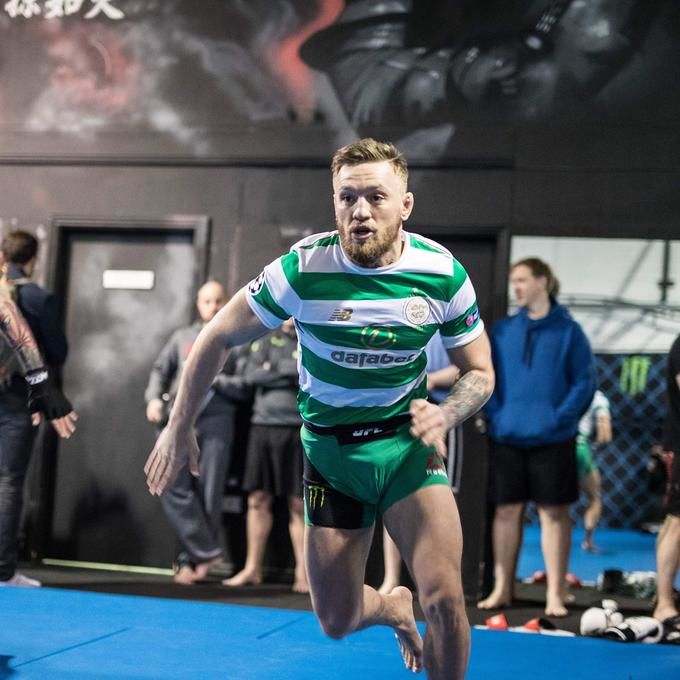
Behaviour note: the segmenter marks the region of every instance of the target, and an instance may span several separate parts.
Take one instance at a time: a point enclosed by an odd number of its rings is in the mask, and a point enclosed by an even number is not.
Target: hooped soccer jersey
[[[353,263],[343,252],[337,231],[311,235],[296,243],[289,252],[268,265],[249,285],[247,299],[252,310],[264,325],[273,329],[292,316],[296,321],[300,349],[299,360],[300,384],[298,402],[303,420],[322,426],[374,422],[407,412],[413,398],[426,398],[426,356],[423,348],[438,329],[445,347],[452,348],[466,344],[482,334],[484,326],[479,314],[474,289],[465,270],[446,248],[419,235],[403,232],[404,247],[400,258],[392,264],[381,268],[363,268]]]

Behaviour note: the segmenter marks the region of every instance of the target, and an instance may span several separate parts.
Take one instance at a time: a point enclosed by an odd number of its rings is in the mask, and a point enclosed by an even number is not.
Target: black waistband
[[[307,429],[316,434],[335,436],[340,444],[347,444],[365,442],[383,438],[390,436],[396,432],[396,430],[411,420],[410,414],[402,414],[385,420],[365,423],[353,424],[345,424],[325,427],[316,425],[305,421],[304,425]]]

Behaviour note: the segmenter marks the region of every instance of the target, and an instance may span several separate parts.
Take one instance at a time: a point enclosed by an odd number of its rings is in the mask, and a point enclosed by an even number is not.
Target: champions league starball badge
[[[412,297],[407,300],[404,307],[404,317],[410,324],[418,326],[424,325],[428,320],[430,316],[430,307],[428,302],[424,297],[415,296],[417,297]]]
[[[248,287],[249,292],[253,295],[257,295],[263,287],[265,280],[265,273],[263,270],[256,278],[251,281]]]

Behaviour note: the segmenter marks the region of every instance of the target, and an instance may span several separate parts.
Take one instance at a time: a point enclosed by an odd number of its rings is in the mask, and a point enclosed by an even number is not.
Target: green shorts
[[[587,437],[578,434],[576,445],[576,458],[578,474],[579,478],[580,478],[595,471],[597,467],[595,464],[590,443]]]
[[[382,514],[393,504],[420,489],[435,484],[449,484],[445,463],[433,447],[426,446],[409,433],[410,421],[399,427],[388,436],[357,443],[340,444],[334,435],[318,434],[303,426],[301,430],[301,439],[305,455],[304,472],[305,522],[308,526],[325,526],[350,529],[364,528],[373,525],[378,513]]]

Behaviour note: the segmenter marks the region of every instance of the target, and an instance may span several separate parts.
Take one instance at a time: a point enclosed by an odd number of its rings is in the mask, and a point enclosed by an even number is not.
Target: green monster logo
[[[390,327],[372,326],[367,326],[362,329],[361,336],[361,341],[364,347],[369,348],[382,348],[392,346],[396,341],[396,337],[394,332]]]
[[[625,358],[622,364],[620,376],[620,389],[623,393],[627,393],[634,396],[644,391],[646,385],[650,362],[649,357],[636,355]]]
[[[319,507],[323,507],[325,502],[325,487],[314,485],[307,485],[307,501],[309,506],[312,510],[316,509],[317,502],[319,503]]]

